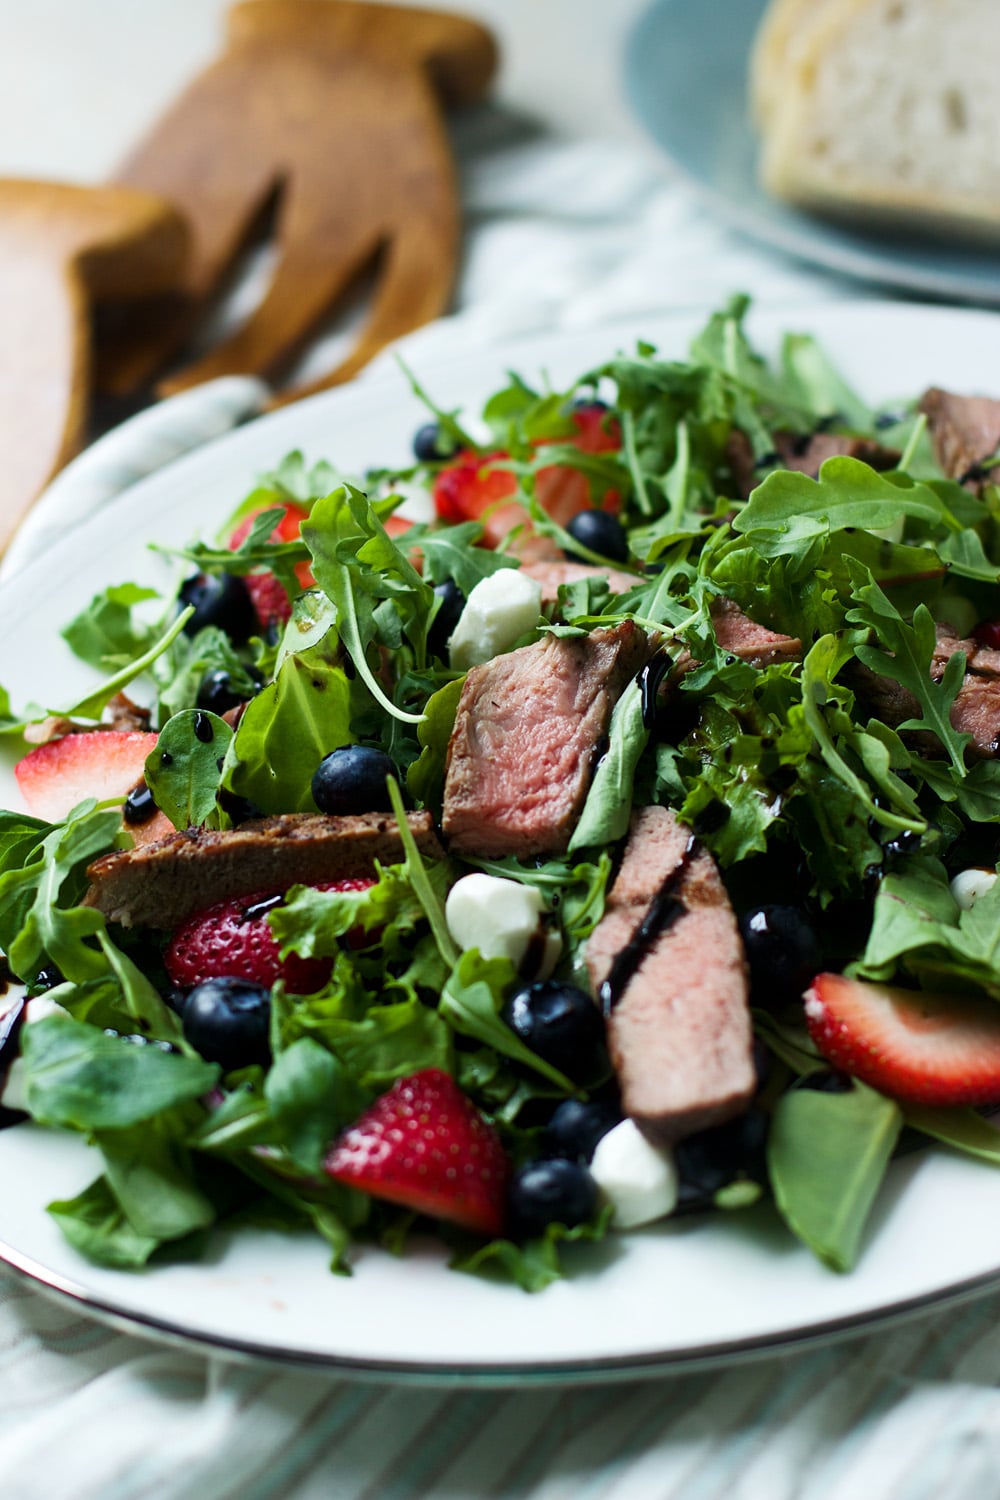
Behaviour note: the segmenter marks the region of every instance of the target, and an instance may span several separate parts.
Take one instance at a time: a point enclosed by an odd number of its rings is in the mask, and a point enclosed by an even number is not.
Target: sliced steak
[[[918,409],[927,416],[937,460],[946,474],[977,491],[985,481],[996,482],[999,469],[985,470],[981,466],[1000,449],[1000,401],[985,397],[957,395],[939,388],[930,388],[921,399]]]
[[[937,641],[930,669],[931,680],[940,681],[952,656],[959,652],[965,653],[967,669],[951,709],[950,720],[955,729],[973,736],[967,753],[978,758],[993,758],[1000,750],[1000,652],[979,645],[971,638],[958,638],[948,626],[938,623]],[[881,675],[855,661],[845,677],[868,709],[890,726],[895,727],[920,714],[919,704],[909,691],[893,679]],[[912,737],[920,749],[935,753],[940,749],[937,737],[920,732]]]
[[[565,851],[589,789],[596,752],[607,731],[615,701],[652,653],[652,642],[631,620],[581,637],[550,636],[472,669],[465,680],[450,744],[444,798],[443,829],[452,851],[484,857],[531,856]]]
[[[622,865],[608,897],[605,915],[587,942],[586,961],[595,993],[609,1001],[608,1040],[626,1111],[652,1141],[667,1144],[739,1114],[748,1106],[755,1088],[746,964],[737,923],[714,862],[668,808],[652,807],[634,812]]]
[[[542,603],[556,603],[560,586],[592,577],[602,577],[607,579],[612,594],[624,593],[642,583],[643,579],[637,575],[618,570],[611,566],[602,566],[576,563],[564,560],[533,562],[524,565],[521,571],[540,583]]]
[[[855,457],[878,471],[892,469],[898,464],[901,455],[898,450],[887,448],[872,440],[847,434],[817,432],[806,434],[779,432],[774,435],[775,451],[770,457],[771,463],[755,464],[751,443],[741,431],[734,430],[727,443],[725,452],[739,495],[746,500],[761,482],[765,472],[773,465],[817,479],[822,464],[829,458],[841,456]]]
[[[340,817],[311,814],[288,814],[250,821],[228,832],[194,827],[130,851],[102,856],[86,872],[91,883],[84,902],[120,924],[171,930],[192,913],[229,897],[263,891],[281,891],[293,885],[371,874],[376,859],[384,864],[399,863],[404,857],[396,821],[391,814],[369,813]],[[410,813],[409,825],[422,855],[433,858],[443,856],[429,813]]]
[[[721,598],[712,608],[713,625],[719,646],[725,651],[758,668],[770,665],[777,661],[798,661],[802,655],[802,640],[773,631],[751,619],[731,600]]]

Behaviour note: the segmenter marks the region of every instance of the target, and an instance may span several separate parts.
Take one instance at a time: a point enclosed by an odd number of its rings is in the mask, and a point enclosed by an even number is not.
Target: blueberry
[[[572,410],[579,411],[594,411],[605,412],[609,410],[608,403],[600,398],[593,395],[579,395],[572,401]]]
[[[428,648],[432,654],[447,661],[447,641],[455,629],[466,602],[466,597],[452,579],[447,579],[442,583],[436,585],[433,592],[441,602],[428,634]]]
[[[256,667],[248,666],[243,670],[255,686],[250,693],[234,689],[232,675],[224,669],[219,669],[208,672],[201,681],[196,700],[196,707],[200,709],[221,715],[243,703],[259,689],[263,682],[263,676]]]
[[[126,798],[123,810],[123,820],[126,825],[137,826],[149,822],[156,814],[158,809],[150,789],[144,779],[130,790]]]
[[[422,425],[415,434],[413,440],[413,451],[419,463],[433,463],[451,457],[456,450],[456,445],[452,437],[443,431],[439,423],[435,421]]]
[[[586,1166],[562,1158],[529,1163],[514,1173],[508,1192],[508,1206],[511,1231],[517,1238],[529,1238],[541,1235],[549,1224],[558,1223],[571,1228],[584,1222],[592,1216],[597,1204],[597,1190],[595,1181]]]
[[[387,778],[399,779],[395,765],[383,751],[374,747],[348,744],[325,755],[313,777],[311,787],[314,801],[321,812],[331,815],[343,815],[373,811],[388,811],[392,807],[386,787]]]
[[[582,1100],[570,1097],[558,1105],[542,1135],[542,1148],[546,1156],[590,1163],[599,1141],[622,1120],[622,1110],[609,1100],[601,1099]]]
[[[265,987],[236,977],[217,977],[206,980],[191,990],[184,1005],[182,1023],[185,1038],[206,1060],[219,1063],[226,1071],[256,1063],[266,1065],[270,1059],[269,1043],[270,991]]]
[[[244,579],[224,573],[219,575],[196,574],[184,581],[178,595],[181,607],[194,606],[194,612],[184,626],[184,633],[192,637],[207,626],[215,626],[226,632],[235,643],[244,643],[259,627],[256,613]]]
[[[765,1110],[752,1106],[746,1113],[730,1121],[682,1140],[675,1148],[675,1158],[680,1179],[679,1204],[681,1208],[692,1209],[710,1206],[716,1193],[738,1178],[746,1178],[763,1184],[767,1182],[766,1147],[769,1117]]]
[[[803,994],[822,965],[821,951],[814,929],[798,908],[787,905],[770,905],[756,908],[746,913],[740,924],[750,975],[753,1004],[768,1008],[777,1008],[801,999]]]
[[[607,559],[624,563],[629,560],[629,545],[624,529],[616,516],[601,510],[592,509],[581,511],[569,521],[566,528],[570,536],[584,548]],[[565,555],[572,559],[575,554],[567,548]]]
[[[607,1069],[607,1058],[604,1046],[604,1025],[598,1008],[587,994],[575,986],[557,980],[542,980],[526,986],[514,994],[505,1004],[501,1013],[502,1018],[528,1048],[571,1078],[586,1082],[599,1076]]]

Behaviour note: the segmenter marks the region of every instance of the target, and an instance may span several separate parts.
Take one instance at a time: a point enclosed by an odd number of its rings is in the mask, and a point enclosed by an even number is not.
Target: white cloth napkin
[[[268,1370],[156,1347],[95,1324],[5,1273],[0,1276],[0,1482],[9,1500],[414,1500],[536,1496],[540,1500],[889,1500],[983,1500],[1000,1493],[1000,1293],[840,1345],[710,1372],[625,1385],[509,1392],[433,1392]],[[406,358],[416,366],[525,333],[592,326],[628,315],[718,304],[734,289],[772,305],[858,294],[860,288],[738,239],[701,208],[666,168],[639,147],[545,139],[524,122],[484,110],[461,126],[460,145],[469,234],[455,314],[406,340]],[[140,415],[93,447],[54,484],[7,560],[11,572],[136,477],[256,409],[262,392],[253,382],[217,383]],[[304,374],[328,368],[347,340],[343,333],[327,337],[309,354]],[[378,363],[362,378],[379,379]]]

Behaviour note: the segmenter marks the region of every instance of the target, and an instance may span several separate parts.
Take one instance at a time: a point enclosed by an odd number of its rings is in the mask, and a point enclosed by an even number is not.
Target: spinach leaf
[[[52,1201],[46,1209],[73,1248],[96,1263],[123,1270],[137,1269],[145,1265],[161,1242],[157,1236],[139,1233],[128,1220],[106,1177],[101,1176],[74,1198]]]
[[[105,1180],[132,1230],[143,1239],[150,1238],[159,1242],[178,1239],[212,1225],[216,1216],[212,1203],[196,1183],[188,1150],[172,1128],[169,1118],[160,1117],[129,1129],[98,1131],[93,1138],[105,1161]]]
[[[774,1110],[768,1144],[768,1167],[777,1206],[787,1225],[824,1263],[841,1272],[850,1270],[857,1259],[865,1224],[894,1148],[904,1118],[897,1104],[854,1080],[851,1090],[837,1094],[796,1087],[780,1097]]]
[[[440,1001],[440,1012],[459,1034],[474,1038],[545,1078],[567,1093],[575,1093],[575,1087],[562,1073],[525,1046],[501,1018],[499,1012],[515,978],[513,966],[508,959],[484,959],[475,948],[462,953],[443,990]]]
[[[108,587],[94,596],[89,605],[62,630],[62,636],[78,658],[105,672],[117,672],[147,650],[155,638],[154,627],[135,618],[134,611],[136,605],[159,597],[155,590],[128,583]]]
[[[641,687],[633,680],[628,685],[615,705],[610,722],[608,749],[598,764],[579,820],[569,843],[569,854],[581,849],[605,846],[622,838],[628,829],[636,767],[651,733],[644,722]]]
[[[32,1116],[42,1124],[58,1125],[86,1132],[127,1129],[179,1104],[198,1099],[214,1086],[220,1074],[217,1066],[198,1059],[164,1051],[153,1045],[138,1045],[65,1016],[52,1015],[25,1029],[22,1039],[27,1106]]]
[[[145,778],[156,803],[178,830],[201,825],[219,827],[217,799],[226,755],[234,732],[221,717],[205,711],[188,709],[174,715],[161,730],[155,746],[145,762]]]

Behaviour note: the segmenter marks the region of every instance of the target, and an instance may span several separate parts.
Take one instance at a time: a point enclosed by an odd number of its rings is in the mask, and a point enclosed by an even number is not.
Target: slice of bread
[[[763,131],[761,179],[773,194],[819,212],[896,226],[1000,241],[1000,94],[995,83],[1000,50],[1000,0],[773,0],[759,34],[751,70],[755,105]]]

